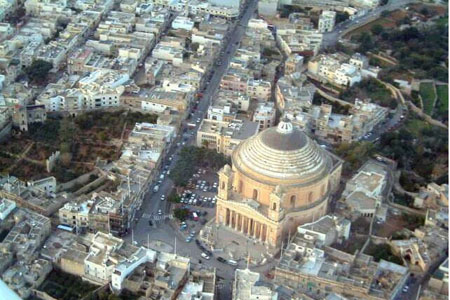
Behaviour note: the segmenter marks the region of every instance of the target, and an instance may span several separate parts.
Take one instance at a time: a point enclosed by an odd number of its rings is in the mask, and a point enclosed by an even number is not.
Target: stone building
[[[271,247],[278,248],[289,232],[294,232],[299,225],[316,220],[326,214],[330,195],[338,186],[340,179],[342,164],[341,160],[318,146],[314,141],[284,118],[277,127],[272,127],[245,141],[236,148],[232,155],[232,167],[226,165],[219,173],[219,187],[216,214],[216,223],[229,227],[245,235],[257,239]]]

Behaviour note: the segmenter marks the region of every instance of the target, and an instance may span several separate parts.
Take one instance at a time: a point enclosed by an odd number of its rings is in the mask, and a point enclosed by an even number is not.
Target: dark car
[[[149,222],[149,226],[153,226],[153,223],[150,219]]]
[[[204,249],[204,251],[208,256],[212,257],[213,255],[214,254],[210,251],[206,249]]]
[[[222,263],[227,263],[227,262],[224,258],[220,257],[217,257],[217,260]]]

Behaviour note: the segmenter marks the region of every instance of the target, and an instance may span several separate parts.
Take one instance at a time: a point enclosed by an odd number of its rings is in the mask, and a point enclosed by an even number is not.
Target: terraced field
[[[432,113],[436,98],[436,95],[434,89],[434,83],[431,82],[427,83],[421,83],[420,86],[420,95],[422,99],[423,105],[423,110],[426,114],[431,115]]]

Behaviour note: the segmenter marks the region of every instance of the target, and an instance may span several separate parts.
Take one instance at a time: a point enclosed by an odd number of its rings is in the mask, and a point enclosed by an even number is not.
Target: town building
[[[12,117],[13,122],[13,126],[18,128],[22,131],[28,131],[29,125],[36,123],[44,123],[47,117],[45,107],[44,105],[31,105],[23,106],[17,105],[14,109]]]
[[[318,25],[318,29],[320,33],[330,32],[334,30],[334,27],[336,19],[336,12],[334,11],[322,11],[322,12],[319,18]]]
[[[275,283],[303,292],[315,299],[326,299],[331,294],[343,295],[347,300],[352,298],[377,300],[388,299],[394,299],[401,294],[402,288],[409,276],[408,268],[381,259],[377,264],[372,257],[364,254],[352,255],[330,247],[316,247],[315,242],[316,237],[303,235],[298,233],[283,252],[279,263],[275,270]],[[343,299],[341,298],[329,298],[333,299]]]
[[[275,125],[276,115],[276,111],[274,102],[259,102],[256,107],[252,118],[252,121],[258,123],[259,125],[259,131],[265,130],[266,129]]]
[[[392,176],[386,165],[380,162],[374,160],[370,160],[365,163],[351,179],[347,181],[345,189],[342,194],[343,198],[350,211],[359,216],[373,217],[375,215],[383,221],[386,219],[386,213],[382,214],[382,209],[379,209],[389,192],[385,189],[389,187],[389,179]]]
[[[426,225],[415,229],[409,239],[395,240],[391,240],[389,243],[394,254],[402,258],[405,263],[412,271],[421,272],[427,272],[430,268],[432,266],[443,259],[448,245],[449,238],[447,229],[435,226]]]
[[[216,270],[215,268],[211,270],[207,269],[196,270],[192,270],[186,283],[178,297],[179,300],[192,300],[199,299],[210,300],[214,300],[216,296],[216,285],[217,281],[216,274]]]
[[[197,132],[196,142],[199,147],[205,146],[212,149],[216,149],[217,152],[230,156],[234,149],[242,142],[256,134],[258,131],[258,123],[243,120],[235,119],[228,122],[226,121],[219,121],[207,119],[203,119]]]
[[[428,283],[428,290],[429,290],[440,295],[447,296],[449,292],[448,290],[449,284],[449,270],[448,257],[438,268],[432,275]]]
[[[263,281],[260,273],[255,272],[251,271],[247,268],[248,269],[236,269],[235,274],[233,285],[233,289],[232,300],[258,299],[265,300],[274,300],[278,299],[278,293],[274,290],[272,285]]]

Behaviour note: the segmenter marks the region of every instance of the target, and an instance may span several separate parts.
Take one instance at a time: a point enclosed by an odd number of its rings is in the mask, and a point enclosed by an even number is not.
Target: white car
[[[201,255],[204,259],[209,260],[210,258],[207,254],[203,253],[201,253]]]
[[[162,216],[160,215],[162,215],[162,210],[160,208],[158,211],[158,215]]]
[[[162,200],[160,201],[164,201],[165,199],[165,195],[162,195],[160,199]]]

